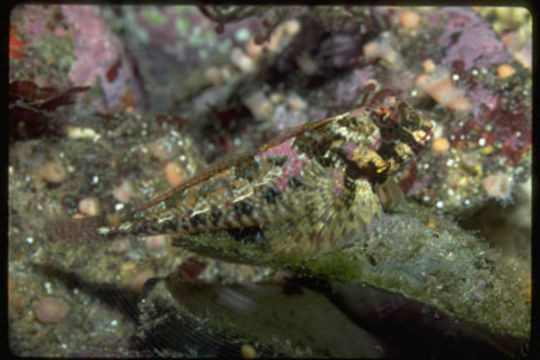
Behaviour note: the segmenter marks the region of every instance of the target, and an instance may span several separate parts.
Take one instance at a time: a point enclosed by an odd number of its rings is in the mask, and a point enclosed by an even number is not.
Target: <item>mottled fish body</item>
[[[235,159],[212,165],[185,182],[131,212],[103,217],[97,232],[104,236],[172,234],[180,245],[190,244],[198,235],[226,231],[232,236],[247,243],[255,243],[274,253],[327,251],[350,243],[359,231],[367,231],[383,210],[376,190],[420,152],[431,136],[431,124],[423,119],[411,106],[392,96],[379,105],[364,107],[319,121],[307,123],[294,128],[251,153],[240,155]]]

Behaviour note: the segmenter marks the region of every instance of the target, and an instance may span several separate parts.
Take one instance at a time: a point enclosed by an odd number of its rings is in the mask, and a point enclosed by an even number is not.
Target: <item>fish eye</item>
[[[391,116],[387,113],[386,112],[382,112],[379,117],[379,119],[380,123],[384,125],[388,125],[392,124],[392,120]]]

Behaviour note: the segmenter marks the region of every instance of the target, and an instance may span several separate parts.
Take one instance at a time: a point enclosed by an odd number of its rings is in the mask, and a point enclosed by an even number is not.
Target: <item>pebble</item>
[[[120,186],[116,187],[113,191],[113,196],[114,198],[122,203],[128,203],[130,199],[133,194],[133,187],[129,181],[128,180],[124,180]]]
[[[376,42],[372,41],[367,43],[366,43],[363,48],[363,52],[364,56],[371,58],[376,56],[378,48],[378,44]]]
[[[414,28],[418,26],[420,20],[420,16],[415,12],[411,10],[408,9],[403,11],[400,14],[400,22],[403,27],[409,29]]]
[[[186,175],[186,171],[177,163],[173,161],[171,161],[166,164],[164,169],[166,177],[169,183],[173,185],[178,185],[182,183],[185,179]]]
[[[497,198],[503,200],[510,199],[511,195],[511,190],[512,180],[510,176],[501,172],[497,172],[499,173],[492,174],[486,177],[482,181],[482,186],[487,195],[491,197]]]
[[[436,67],[435,63],[430,59],[428,59],[424,61],[422,65],[423,65],[424,71],[429,74],[435,71]]]
[[[497,71],[500,78],[506,78],[512,76],[515,72],[515,70],[511,65],[507,64],[503,64],[498,67]]]
[[[432,144],[432,149],[435,153],[442,154],[446,153],[448,150],[450,146],[450,144],[447,138],[443,137],[434,140]]]
[[[67,304],[63,301],[57,298],[51,297],[46,297],[41,299],[34,304],[33,310],[36,318],[40,323],[45,324],[54,324],[60,322],[67,314],[69,310]]]
[[[87,197],[89,198],[85,198],[80,201],[78,207],[80,212],[85,215],[91,216],[95,216],[99,214],[100,212],[100,207],[99,200],[95,198],[91,197]]]
[[[168,242],[168,237],[165,235],[156,235],[154,236],[148,236],[145,241],[145,245],[147,250],[153,252],[160,252],[166,249]]]
[[[255,348],[252,345],[248,344],[243,344],[241,348],[241,353],[244,359],[253,359],[257,356]]]
[[[38,175],[46,181],[50,183],[58,184],[62,182],[66,179],[67,175],[66,171],[63,166],[55,162],[51,161],[48,162],[42,167],[38,170]]]

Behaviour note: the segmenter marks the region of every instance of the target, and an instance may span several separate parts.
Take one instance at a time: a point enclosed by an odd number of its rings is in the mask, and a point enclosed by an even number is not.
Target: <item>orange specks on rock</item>
[[[49,161],[42,167],[38,171],[38,175],[44,180],[49,183],[57,184],[63,182],[67,177],[67,173],[63,166],[53,161]]]
[[[185,179],[186,175],[186,172],[182,166],[176,162],[172,161],[171,161],[166,164],[164,169],[166,177],[169,183],[173,185],[178,185],[182,183]]]
[[[97,198],[91,197],[87,197],[89,198],[85,198],[80,201],[78,207],[80,212],[85,215],[91,216],[95,216],[99,214],[100,212],[100,206],[99,201]]]
[[[515,70],[511,65],[507,64],[502,64],[497,68],[498,76],[501,78],[506,78],[512,76],[515,72]]]
[[[439,154],[443,154],[447,152],[450,146],[450,144],[447,138],[445,137],[435,139],[432,143],[432,149],[435,153]]]
[[[451,110],[458,111],[467,111],[471,109],[471,105],[465,96],[465,92],[461,88],[456,87],[448,72],[446,71],[437,71],[430,76],[425,78],[424,79],[422,74],[417,80],[417,85],[421,86],[428,94],[438,102]]]

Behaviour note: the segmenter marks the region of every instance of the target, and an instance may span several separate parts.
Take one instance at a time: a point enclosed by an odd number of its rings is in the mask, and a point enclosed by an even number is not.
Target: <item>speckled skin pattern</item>
[[[423,119],[411,106],[392,96],[376,106],[364,107],[333,117],[300,125],[251,153],[238,156],[233,160],[212,165],[185,182],[129,213],[106,216],[105,226],[98,228],[99,233],[108,237],[124,234],[140,235],[173,234],[178,238],[225,230],[239,240],[264,246],[270,253],[327,251],[348,244],[359,231],[368,231],[381,212],[381,205],[376,189],[419,153],[431,137],[431,123]]]

